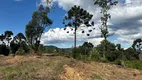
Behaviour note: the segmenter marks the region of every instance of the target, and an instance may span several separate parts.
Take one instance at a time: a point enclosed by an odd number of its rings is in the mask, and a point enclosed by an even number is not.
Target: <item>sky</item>
[[[62,21],[67,12],[72,6],[77,5],[88,11],[89,13],[93,14],[93,18],[94,19],[90,20],[95,22],[95,26],[91,26],[96,29],[95,30],[91,32],[89,37],[87,36],[86,35],[91,28],[81,27],[77,30],[77,45],[81,45],[85,41],[93,43],[96,46],[104,39],[100,37],[100,28],[99,30],[100,22],[100,9],[98,6],[94,6],[93,1],[94,0],[53,0],[53,4],[55,8],[51,10],[50,14],[47,16],[53,20],[53,24],[49,27],[52,27],[44,32],[41,39],[41,43],[45,45],[53,45],[58,47],[63,48],[73,47],[74,43],[74,37],[73,33],[69,27],[66,31],[63,30],[64,26],[62,23]],[[112,7],[109,12],[111,14],[111,18],[108,23],[109,30],[110,34],[115,34],[108,38],[108,40],[116,44],[121,44],[123,48],[127,48],[131,46],[134,40],[138,38],[142,38],[142,26],[141,28],[142,22],[142,0],[118,0],[119,2],[117,5]],[[46,6],[45,0],[1,0],[0,7],[0,34],[4,34],[4,31],[9,30],[13,31],[14,35],[15,35],[20,32],[25,33],[25,27],[31,19],[32,15],[33,12],[37,10],[39,5],[42,4]],[[81,29],[86,29],[85,34],[81,34]],[[67,31],[71,31],[68,34]]]

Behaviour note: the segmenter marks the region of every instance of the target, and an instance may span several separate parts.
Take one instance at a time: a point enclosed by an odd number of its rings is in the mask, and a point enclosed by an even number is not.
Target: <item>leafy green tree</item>
[[[10,40],[13,38],[10,37],[14,34],[13,33],[12,31],[7,31],[9,30],[5,31],[5,35],[4,33],[5,37],[5,38],[8,42],[8,44],[10,44]]]
[[[117,51],[118,49],[119,51],[123,48],[121,48],[121,44],[116,44]]]
[[[27,40],[30,46],[31,44],[31,47],[34,43],[34,37],[36,34],[35,35],[36,31],[34,30],[36,30],[35,26],[36,24],[34,22],[30,21],[26,26],[26,32],[25,30]]]
[[[124,48],[121,47],[121,44],[116,44],[116,51],[119,55],[118,60],[122,60],[126,59],[125,55],[125,51]]]
[[[142,39],[139,38],[139,39],[134,40],[132,46],[132,47],[140,53],[142,53]]]
[[[47,16],[50,10],[49,7],[43,7],[43,5],[40,5],[39,9],[37,10],[39,11],[34,12],[32,16],[32,20],[26,25],[26,31],[25,31],[27,39],[29,43],[32,47],[33,50],[34,48],[35,54],[37,52],[40,42],[41,36],[44,31],[47,27],[48,26],[49,26],[53,23],[51,19],[50,20],[48,16]]]
[[[81,53],[85,55],[88,55],[90,51],[91,51],[94,46],[92,43],[88,42],[84,42],[82,46],[80,46],[82,52]]]
[[[112,6],[117,4],[119,2],[111,0],[93,0],[95,1],[94,4],[95,5],[99,5],[97,6],[101,7],[101,26],[100,27],[101,31],[101,35],[105,40],[104,41],[107,41],[107,37],[109,37],[110,36],[108,31],[108,27],[107,24],[110,17],[111,19],[111,14],[110,16],[109,11]],[[104,54],[103,52],[104,56],[103,56],[105,59],[105,51],[107,50],[107,46],[108,45],[104,44],[105,48],[104,46]],[[108,42],[104,42],[106,43]]]
[[[106,59],[106,56],[110,56],[108,54],[111,52],[115,51],[116,49],[115,45],[107,40],[103,40],[102,42],[101,40],[101,44],[97,45],[96,49],[97,49],[101,56],[102,57],[104,58],[104,55]],[[104,50],[105,50],[105,51],[104,52]]]
[[[26,42],[26,37],[22,34],[24,33],[18,33],[14,38],[15,41],[20,44],[23,42]]]
[[[105,51],[115,51],[115,45],[107,40],[104,40],[102,41],[101,42],[98,46],[97,44],[97,47],[96,47],[99,52],[100,50],[100,52],[102,55],[103,58],[103,51],[105,47],[105,44],[107,44],[106,48],[107,46],[107,50]]]
[[[101,7],[101,16],[102,14],[101,19],[101,26],[100,27],[102,35],[100,36],[104,37],[105,41],[109,35],[107,34],[109,34],[108,29],[107,23],[108,23],[109,18],[111,18],[111,15],[108,13],[110,9],[112,6],[117,4],[118,2],[117,1],[109,0],[93,0],[95,1],[94,5],[99,5],[97,6]]]
[[[46,47],[42,44],[40,44],[39,48],[39,52],[44,53],[46,52]]]
[[[85,57],[91,55],[89,54],[90,52],[93,48],[94,47],[92,43],[88,42],[84,42],[83,45],[79,46],[80,47],[74,48],[72,50],[72,54],[73,58],[78,58],[82,56],[84,56],[84,58],[87,58]]]
[[[6,36],[2,34],[1,36],[0,34],[0,40],[2,43],[0,45],[0,54],[2,54],[6,56],[8,56],[10,51],[9,48],[10,47],[7,47],[5,42],[4,41],[6,37]]]
[[[83,8],[79,8],[81,7],[79,6],[74,5],[68,12],[68,15],[64,17],[66,18],[63,19],[63,24],[65,24],[65,27],[70,26],[70,27],[74,27],[75,28],[74,31],[74,47],[76,47],[76,32],[78,28],[79,27],[83,24],[84,24],[89,27],[89,26],[93,26],[94,24],[94,22],[91,23],[93,24],[89,24],[89,21],[92,19],[93,15],[89,13],[85,10]],[[66,20],[67,23],[65,23]],[[85,31],[81,32],[84,33],[84,32]]]
[[[130,47],[131,48],[126,49],[124,54],[127,60],[139,59],[138,55],[139,55],[136,51],[136,50]]]
[[[16,41],[12,40],[10,43],[10,48],[12,53],[15,54],[18,49],[19,49],[20,45],[21,44],[16,43]]]
[[[6,44],[3,42],[5,38],[5,35],[1,34],[3,35],[0,35],[0,39],[2,43],[2,44]]]
[[[24,53],[28,52],[29,49],[28,48],[26,38],[23,34],[24,33],[18,33],[13,39],[10,44],[11,50],[13,54],[14,52],[14,54],[19,50],[22,49],[20,50],[26,52]],[[19,49],[19,48],[20,48],[21,49]]]

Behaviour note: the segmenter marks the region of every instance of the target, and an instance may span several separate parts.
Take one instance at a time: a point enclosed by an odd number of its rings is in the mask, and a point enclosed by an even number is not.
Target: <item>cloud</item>
[[[41,5],[46,6],[47,6],[51,7],[53,4],[53,2],[57,1],[55,0],[48,0],[49,2],[47,4],[47,0],[40,0],[39,4],[37,1],[36,4],[37,7]]]
[[[115,32],[115,36],[118,36],[114,42],[126,43],[131,45],[133,41],[134,40],[138,38],[142,38],[142,0],[118,0],[121,2],[116,6],[112,7],[110,11],[111,17],[111,19],[109,21],[109,29],[110,33],[111,33]],[[60,7],[67,11],[74,5],[78,5],[85,9],[89,12],[94,15],[92,20],[95,21],[96,25],[94,27],[97,29],[93,32],[92,32],[90,37],[84,37],[84,35],[79,33],[78,34],[78,42],[81,41],[89,41],[95,44],[97,44],[103,39],[101,38],[100,37],[100,31],[98,27],[100,24],[100,8],[96,6],[94,6],[93,1],[94,0],[53,0],[57,2],[58,2],[59,7]],[[54,44],[57,40],[58,43],[61,43],[73,41],[73,35],[66,34],[66,32],[64,31],[62,31],[62,29],[57,28],[52,30],[54,30],[58,33],[52,33],[50,30],[44,34],[43,33],[43,38],[42,40],[44,44],[48,44],[50,43]],[[80,32],[79,30],[78,32]]]
[[[112,19],[110,21],[113,25],[110,26],[110,27],[119,37],[117,39],[118,43],[119,41],[122,42],[127,43],[131,45],[135,39],[140,38],[142,38],[142,4],[141,6],[142,2],[142,1],[138,0],[134,1],[135,0],[131,1],[133,0],[126,0],[127,3],[130,3],[122,6],[120,5],[119,5],[113,8],[112,9],[110,12],[112,16]]]
[[[24,0],[13,0],[19,2]]]
[[[42,35],[41,42],[43,44],[47,45],[58,44],[62,45],[64,43],[65,45],[69,43],[73,43],[74,41],[74,28],[67,27],[65,31],[64,28],[59,28],[51,29],[47,32],[46,32]],[[86,41],[91,40],[88,42],[93,41],[95,42],[96,40],[93,39],[96,38],[100,37],[100,32],[98,28],[98,31],[94,31],[94,30],[91,32],[88,31],[94,29],[91,27],[80,27],[79,29],[78,27],[77,34],[77,43],[85,42]],[[87,34],[90,34],[90,36],[87,36]],[[83,30],[85,33],[82,33]],[[70,47],[72,46],[71,44]],[[68,32],[70,33],[67,33]]]

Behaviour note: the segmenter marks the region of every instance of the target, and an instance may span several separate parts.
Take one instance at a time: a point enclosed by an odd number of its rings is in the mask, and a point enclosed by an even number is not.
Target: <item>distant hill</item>
[[[59,48],[62,49],[67,52],[71,52],[70,53],[72,52],[72,48]]]
[[[46,48],[55,49],[60,49],[58,47],[51,45],[47,46],[45,46]]]
[[[54,49],[58,50],[62,50],[66,52],[72,52],[72,48],[59,48],[55,46],[51,45],[47,46],[45,46],[46,48],[56,50]]]

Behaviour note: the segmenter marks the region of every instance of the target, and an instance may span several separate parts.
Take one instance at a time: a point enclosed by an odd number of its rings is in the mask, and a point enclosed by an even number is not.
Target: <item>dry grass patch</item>
[[[0,77],[2,73],[3,74],[2,76],[3,80],[38,80],[36,79],[41,80],[60,80],[59,74],[64,70],[63,67],[63,65],[68,64],[70,60],[69,59],[58,56],[59,57],[49,57],[43,56],[39,58],[32,56],[17,56],[13,57],[4,57],[8,59],[3,63],[8,64],[6,65],[0,66],[0,74],[1,72]]]
[[[73,59],[68,58],[59,56],[40,56],[42,57],[34,56],[10,56],[6,57],[2,56],[4,57],[0,57],[0,80],[62,80],[60,79],[65,80],[127,80],[141,80],[142,78],[142,71],[140,70],[135,69],[118,67],[117,65],[105,63],[93,62],[87,62],[85,63],[81,61],[77,61]]]

